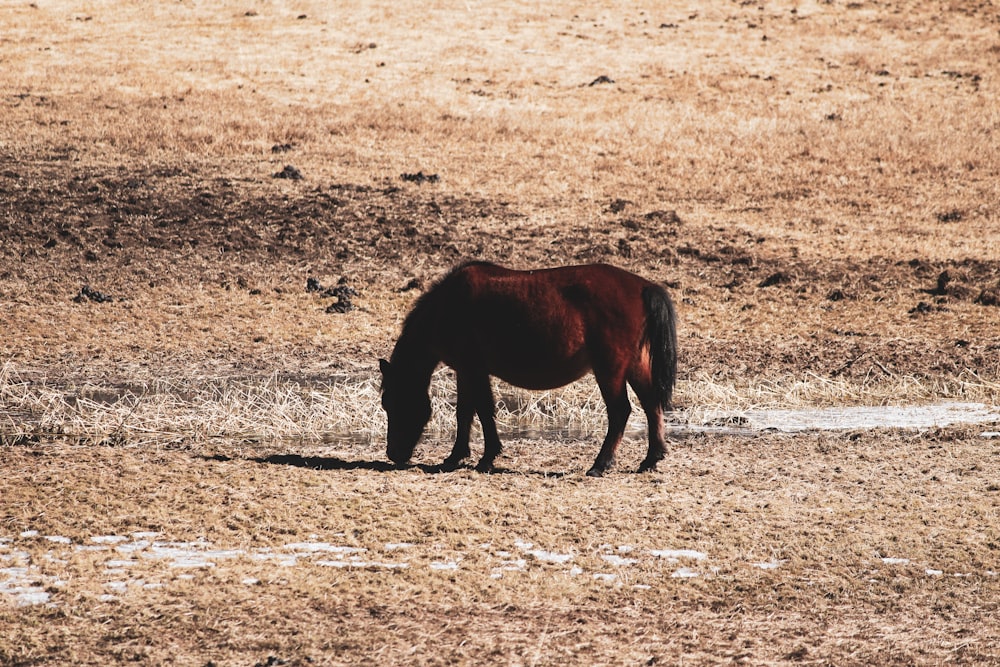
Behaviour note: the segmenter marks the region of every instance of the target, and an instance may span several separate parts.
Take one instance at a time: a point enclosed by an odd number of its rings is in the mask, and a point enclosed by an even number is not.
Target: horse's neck
[[[427,337],[421,332],[416,332],[411,328],[407,328],[400,337],[391,356],[391,365],[406,374],[409,379],[421,386],[429,385],[431,376],[440,360],[432,351]]]

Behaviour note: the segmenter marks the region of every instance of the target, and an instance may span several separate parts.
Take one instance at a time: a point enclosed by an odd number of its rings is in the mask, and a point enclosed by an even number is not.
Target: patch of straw
[[[0,435],[5,443],[60,437],[91,443],[136,445],[191,442],[218,438],[264,441],[279,439],[322,439],[333,436],[371,443],[385,436],[386,418],[380,404],[380,387],[376,378],[365,376],[342,378],[320,383],[304,383],[272,376],[240,378],[161,379],[147,386],[118,389],[89,385],[69,388],[23,382],[9,362],[0,369]],[[814,375],[786,376],[739,385],[700,377],[679,382],[677,394],[680,406],[670,420],[694,426],[714,423],[750,410],[836,406],[921,404],[945,400],[977,401],[996,404],[1000,386],[967,371],[958,377],[932,380],[901,376],[861,384]],[[600,432],[606,425],[606,411],[595,381],[587,379],[550,392],[530,392],[495,381],[498,425],[505,431],[524,429]],[[433,377],[430,391],[434,413],[427,432],[441,436],[453,432],[456,389],[453,373],[441,368]],[[637,405],[633,405],[633,427],[644,428],[644,417]]]

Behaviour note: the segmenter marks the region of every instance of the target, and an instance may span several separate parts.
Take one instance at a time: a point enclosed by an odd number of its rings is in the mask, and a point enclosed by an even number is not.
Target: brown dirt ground
[[[508,440],[504,471],[486,477],[468,470],[442,475],[389,471],[371,460],[368,447],[301,445],[293,449],[223,444],[174,449],[55,446],[8,448],[4,453],[6,526],[25,527],[87,547],[93,536],[156,530],[165,541],[206,540],[216,547],[254,552],[315,540],[367,549],[372,558],[408,562],[408,570],[325,568],[317,557],[287,567],[245,556],[205,569],[177,569],[156,558],[134,563],[124,575],[105,563],[134,555],[74,550],[36,537],[15,537],[14,548],[32,554],[32,583],[52,593],[54,605],[0,609],[7,632],[1,648],[5,664],[140,662],[194,664],[551,664],[692,663],[989,664],[1000,659],[997,623],[997,446],[969,428],[919,433],[893,431],[746,437],[701,434],[680,439],[658,473],[641,476],[622,470],[598,481],[582,476],[593,454],[591,442]],[[704,561],[689,561],[699,578],[676,578],[680,565],[650,555],[654,549],[694,549],[707,554]],[[520,540],[557,553],[573,554],[578,571],[518,552]],[[639,441],[626,442],[622,467],[634,468],[641,456]],[[634,557],[635,564],[608,565],[602,553]],[[529,562],[514,571],[496,569],[519,555]],[[435,571],[431,563],[452,560],[457,570]],[[114,581],[128,581],[127,589],[106,598]],[[440,444],[422,458],[434,461],[446,452]],[[403,556],[386,545],[410,542]]]
[[[664,281],[674,292],[681,307],[682,371],[685,377],[709,376],[721,379],[814,372],[822,376],[911,375],[927,378],[957,376],[970,369],[989,379],[1000,375],[1000,342],[995,336],[1000,260],[964,256],[936,261],[913,257],[801,257],[786,238],[765,236],[737,226],[689,225],[676,210],[648,210],[632,203],[610,202],[598,219],[553,228],[533,223],[510,202],[470,198],[390,180],[376,185],[327,183],[282,189],[234,183],[230,178],[180,170],[79,172],[71,162],[40,168],[22,165],[0,172],[0,189],[8,214],[0,226],[4,239],[4,296],[18,335],[5,340],[3,355],[25,369],[85,363],[102,371],[122,360],[185,354],[181,363],[215,363],[223,355],[229,372],[264,371],[278,364],[315,372],[340,368],[371,353],[385,354],[407,302],[451,266],[468,258],[486,258],[518,268],[597,261],[615,263]],[[335,300],[305,293],[309,276],[330,287],[342,278],[359,293],[360,312],[340,316],[323,312]],[[85,284],[112,297],[113,303],[73,302]],[[340,335],[342,320],[356,320],[381,337]],[[303,338],[316,330],[334,332],[319,349]],[[82,329],[91,320],[95,335],[80,331],[68,336],[61,328]],[[395,313],[387,316],[374,303],[387,298]],[[236,322],[228,321],[218,310],[231,308]],[[202,309],[190,292],[210,302]],[[97,334],[114,327],[113,339]]]

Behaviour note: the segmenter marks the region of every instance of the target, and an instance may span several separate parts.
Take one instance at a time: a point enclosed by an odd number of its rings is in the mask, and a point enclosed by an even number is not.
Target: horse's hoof
[[[602,461],[600,456],[598,457],[586,475],[590,477],[601,477],[610,469],[614,466],[615,462],[614,457],[607,461]]]
[[[460,460],[454,460],[449,458],[443,461],[437,468],[438,471],[443,472],[452,472],[458,469],[460,464]]]
[[[487,474],[494,472],[494,467],[492,462],[484,462],[480,461],[476,466],[475,469],[477,472]]]
[[[637,473],[655,472],[659,459],[650,461],[646,460],[641,463],[638,469]]]

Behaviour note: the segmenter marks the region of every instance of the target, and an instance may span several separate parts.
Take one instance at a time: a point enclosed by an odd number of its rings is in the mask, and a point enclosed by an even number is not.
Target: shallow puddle
[[[667,433],[711,433],[750,436],[765,432],[785,432],[859,430],[883,428],[922,430],[932,428],[970,424],[1000,424],[1000,409],[980,403],[944,402],[935,404],[900,406],[859,406],[789,409],[766,409],[716,413],[707,418],[694,419],[688,411],[679,410],[665,420]],[[500,438],[555,441],[559,442],[592,440],[600,435],[604,426],[592,427],[575,426],[567,428],[555,426],[515,424],[500,428]],[[323,438],[324,444],[351,442],[363,445],[382,442],[380,438],[369,435],[326,433]],[[645,437],[646,424],[644,415],[633,413],[626,433],[637,440]],[[453,435],[449,430],[443,429],[427,433],[426,438],[446,444]],[[1000,438],[1000,432],[990,428],[982,433],[983,438]],[[295,439],[297,444],[314,444],[305,439]]]
[[[667,430],[675,432],[713,432],[725,434],[751,435],[764,431],[791,432],[816,431],[859,430],[882,428],[909,429],[918,430],[967,424],[1000,424],[1000,409],[980,403],[944,402],[935,404],[894,406],[857,406],[791,409],[765,409],[721,413],[701,423],[688,420],[683,412],[675,413],[675,421],[668,421]],[[646,427],[643,423],[633,421],[632,425],[638,432]],[[996,431],[983,432],[983,437],[996,437]]]
[[[964,424],[979,424],[1000,422],[1000,411],[980,403],[965,403],[949,402],[916,406],[864,406],[785,410],[747,411],[744,415],[751,427],[757,430],[773,430],[789,432],[808,430],[849,430],[882,428],[923,429]]]
[[[669,433],[717,433],[725,435],[753,435],[766,431],[788,432],[854,430],[885,428],[921,430],[925,429],[970,424],[1000,424],[1000,409],[980,403],[943,402],[923,405],[856,406],[790,409],[764,409],[735,412],[721,412],[700,420],[693,418],[689,412],[679,410],[666,420],[665,427]],[[502,432],[500,437],[564,441],[593,439],[595,430],[581,427],[566,428],[535,426],[515,426]],[[635,437],[644,437],[646,426],[644,416],[634,414],[629,424],[629,434]],[[993,429],[982,432],[984,438],[1000,437],[1000,432]],[[449,434],[443,433],[440,437],[446,440]]]

